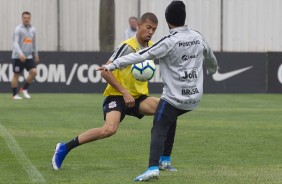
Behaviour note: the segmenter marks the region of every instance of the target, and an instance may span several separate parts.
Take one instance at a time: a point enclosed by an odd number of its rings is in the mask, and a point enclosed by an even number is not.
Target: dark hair
[[[158,24],[158,19],[155,14],[151,13],[152,12],[148,12],[144,14],[143,14],[141,18],[140,17],[140,22],[143,22],[147,20],[147,19],[151,21],[156,24]]]
[[[171,25],[179,27],[179,26],[183,26],[185,24],[186,14],[186,9],[185,4],[181,1],[172,1],[167,7],[165,12],[165,16],[167,23],[171,24]]]
[[[26,14],[27,15],[31,15],[31,13],[27,11],[24,11],[22,14],[22,16]]]
[[[131,18],[130,16],[128,20],[130,21],[132,19],[136,19],[134,20],[138,21],[137,17],[133,16],[131,16]]]

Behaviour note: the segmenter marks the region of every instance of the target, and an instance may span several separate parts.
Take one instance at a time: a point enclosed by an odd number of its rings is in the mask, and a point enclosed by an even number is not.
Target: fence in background
[[[199,0],[195,1],[189,0],[182,0],[186,3],[187,17],[186,23],[192,28],[202,33],[205,37],[214,51],[243,52],[257,52],[282,51],[282,39],[281,35],[282,25],[282,11],[280,11],[282,4],[282,0]],[[0,50],[5,51],[11,50],[12,46],[12,33],[14,29],[21,21],[21,13],[26,10],[32,12],[32,24],[36,26],[37,30],[38,43],[40,51],[99,51],[99,10],[100,0],[30,0],[26,1],[10,0],[0,0]],[[154,42],[168,33],[168,27],[165,21],[164,14],[166,7],[172,0],[115,0],[115,25],[108,25],[115,28],[115,47],[123,40],[123,32],[128,26],[128,17],[133,15],[137,16],[149,11],[155,13],[159,20],[159,26],[153,38]]]

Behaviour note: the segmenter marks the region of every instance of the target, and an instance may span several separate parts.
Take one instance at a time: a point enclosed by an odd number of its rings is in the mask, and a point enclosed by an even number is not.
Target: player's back
[[[191,110],[197,107],[199,103],[203,93],[203,65],[204,57],[203,53],[206,47],[206,44],[203,37],[197,32],[190,29],[186,26],[173,29],[171,35],[169,35],[165,42],[171,50],[169,50],[168,54],[161,59],[160,64],[160,70],[162,74],[162,78],[165,84],[162,97],[178,108],[186,110]]]

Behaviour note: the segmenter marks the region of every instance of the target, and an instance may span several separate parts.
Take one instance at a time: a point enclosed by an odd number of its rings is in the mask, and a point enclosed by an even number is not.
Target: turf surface
[[[51,160],[55,143],[63,141],[68,141],[87,129],[103,125],[102,105],[103,99],[102,94],[31,94],[33,99],[17,101],[12,100],[9,94],[1,93],[0,101],[0,183],[93,183],[118,184],[133,183],[134,178],[146,170],[149,150],[150,132],[153,117],[146,117],[141,120],[130,117],[126,117],[116,135],[110,138],[84,145],[73,150],[67,157],[60,171],[54,171],[51,167]],[[172,159],[173,166],[177,168],[179,172],[161,172],[160,179],[154,182],[166,184],[195,183],[199,184],[210,183],[216,184],[223,183],[234,184],[240,183],[244,184],[249,183],[282,183],[282,96],[267,94],[205,94],[200,107],[194,111],[184,115],[179,118]]]

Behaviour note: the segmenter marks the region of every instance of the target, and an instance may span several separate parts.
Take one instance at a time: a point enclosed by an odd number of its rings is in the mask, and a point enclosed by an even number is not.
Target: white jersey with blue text
[[[164,37],[153,45],[136,53],[134,53],[118,58],[111,64],[105,67],[111,70],[129,65],[129,64],[138,63],[148,59],[159,59],[160,71],[162,79],[164,84],[163,91],[161,98],[165,100],[178,109],[187,110],[191,110],[197,107],[201,99],[203,92],[203,64],[209,73],[214,74],[217,70],[217,61],[212,51],[201,34],[185,26],[182,27],[178,27],[170,30],[170,34]]]

